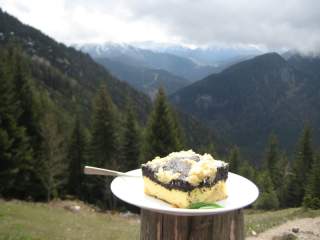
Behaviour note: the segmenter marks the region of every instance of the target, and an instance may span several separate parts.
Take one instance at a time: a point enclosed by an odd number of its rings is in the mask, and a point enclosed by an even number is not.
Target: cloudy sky
[[[303,51],[320,51],[320,0],[314,0],[188,0],[45,0],[0,0],[0,8],[14,15],[24,22],[39,29],[58,40],[67,44],[76,43],[113,41],[117,42],[150,41],[188,44],[197,46],[214,45],[239,46],[254,45],[271,49],[291,48]]]

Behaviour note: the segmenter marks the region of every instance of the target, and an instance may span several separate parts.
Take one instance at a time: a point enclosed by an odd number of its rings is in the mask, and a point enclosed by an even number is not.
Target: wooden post
[[[147,210],[141,209],[141,223],[140,240],[244,240],[244,219],[242,210],[237,210],[217,215],[201,216],[178,216],[158,213]]]

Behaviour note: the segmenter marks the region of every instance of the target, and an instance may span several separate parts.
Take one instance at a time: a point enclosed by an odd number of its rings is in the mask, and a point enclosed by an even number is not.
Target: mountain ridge
[[[16,18],[3,11],[0,8],[0,32],[2,33],[2,37],[0,41],[0,45],[4,46],[7,42],[13,41],[20,45],[28,55],[32,58],[59,69],[62,73],[69,77],[74,79],[83,87],[82,90],[87,92],[92,98],[100,85],[104,83],[107,84],[112,98],[116,104],[122,108],[124,107],[126,101],[127,95],[133,100],[134,104],[139,105],[144,107],[136,107],[139,117],[145,120],[148,112],[151,108],[151,103],[147,96],[137,91],[124,82],[120,81],[111,75],[105,68],[98,64],[88,55],[76,50],[72,47],[68,47],[61,43],[57,42],[37,29],[22,23]]]
[[[173,75],[165,70],[159,69],[152,69],[144,67],[133,66],[129,65],[106,58],[96,58],[96,61],[105,67],[115,76],[120,79],[125,81],[138,90],[143,92],[153,99],[157,91],[162,86],[168,95],[173,93],[183,87],[191,83],[190,81],[181,77]]]
[[[91,128],[92,106],[92,101],[101,85],[106,85],[111,97],[121,114],[127,109],[126,104],[130,101],[141,125],[145,126],[147,119],[152,107],[152,102],[148,96],[136,90],[125,82],[118,79],[110,74],[104,67],[97,63],[87,54],[58,42],[34,28],[24,24],[16,18],[5,12],[0,7],[0,48],[4,48],[13,43],[21,48],[23,54],[30,66],[31,77],[36,86],[38,93],[47,94],[50,99],[56,104],[58,110],[65,119],[66,131],[70,131],[73,120],[78,115],[87,128]],[[201,124],[197,120],[186,115],[181,115],[185,123],[182,127],[193,131],[188,131],[186,138],[188,139],[188,146],[196,148],[207,145],[214,140],[214,134]],[[189,125],[193,125],[192,129]]]
[[[278,135],[283,148],[288,149],[294,148],[295,142],[305,122],[316,127],[320,117],[317,113],[316,100],[320,98],[315,88],[320,89],[315,78],[311,77],[290,64],[277,53],[268,53],[234,65],[217,74],[213,74],[176,92],[170,96],[171,101],[181,110],[193,115],[205,122],[210,127],[218,132],[218,136],[225,137],[232,143],[238,145],[252,159],[261,159],[268,136],[272,132]],[[319,142],[320,132],[315,127],[315,140]]]
[[[198,64],[192,60],[185,57],[178,56],[170,53],[162,52],[157,52],[146,49],[141,49],[131,45],[127,44],[111,44],[106,46],[102,46],[93,44],[87,44],[82,45],[73,45],[78,49],[84,52],[88,53],[94,58],[106,58],[123,63],[130,65],[150,68],[155,69],[160,69],[165,70],[173,74],[187,79],[191,81],[195,81],[200,79],[210,74],[210,73],[217,72],[221,70],[220,68],[215,66],[209,65]]]

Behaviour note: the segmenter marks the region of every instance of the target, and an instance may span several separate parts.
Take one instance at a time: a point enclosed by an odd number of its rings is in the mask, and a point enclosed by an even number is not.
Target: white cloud
[[[65,43],[94,42],[114,41],[119,42],[132,41],[157,40],[167,42],[168,38],[164,30],[159,24],[155,25],[152,21],[141,21],[138,19],[133,19],[131,13],[126,9],[115,6],[112,8],[107,4],[99,7],[99,5],[87,6],[85,2],[76,3],[78,2],[71,3],[65,0],[45,1],[38,0],[22,1],[16,0],[8,1],[0,0],[0,5],[4,10],[17,17],[23,22],[41,30],[47,34]]]
[[[143,0],[109,0],[105,1],[97,0],[57,0],[53,1],[45,0],[31,0],[27,1],[17,0],[0,0],[0,6],[23,21],[66,43],[85,42],[122,41],[120,42],[154,40],[159,42],[182,42],[187,44],[204,45],[212,44],[237,45],[253,45],[264,46],[270,49],[291,48],[307,51],[320,51],[320,2],[316,0],[238,0],[234,1],[228,0]]]

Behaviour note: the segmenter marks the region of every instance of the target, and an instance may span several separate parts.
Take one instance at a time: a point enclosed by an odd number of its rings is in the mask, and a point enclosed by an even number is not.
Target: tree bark
[[[141,225],[140,240],[244,240],[244,219],[242,210],[237,210],[225,213],[215,215],[203,216],[178,216],[158,213],[142,209],[141,212]]]

